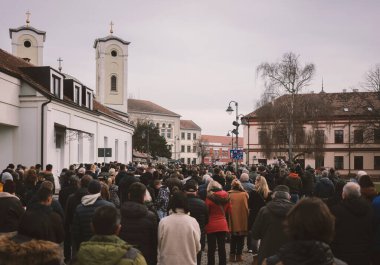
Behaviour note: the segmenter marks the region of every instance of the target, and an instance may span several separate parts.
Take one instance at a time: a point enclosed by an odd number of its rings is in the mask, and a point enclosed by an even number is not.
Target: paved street
[[[249,264],[250,265],[252,264],[252,254],[248,253],[247,253],[246,249],[244,249],[243,254],[243,262],[228,262],[229,256],[230,243],[226,243],[227,262],[227,264],[247,265]],[[202,256],[202,265],[207,265],[207,244],[204,252]],[[218,264],[218,258],[217,251],[215,254],[216,260],[215,264]]]

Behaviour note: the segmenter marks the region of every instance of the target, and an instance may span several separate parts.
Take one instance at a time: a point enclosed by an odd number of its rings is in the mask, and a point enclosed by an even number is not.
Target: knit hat
[[[279,185],[275,187],[273,191],[276,192],[285,192],[289,193],[290,192],[289,188],[285,185]]]
[[[100,192],[101,190],[101,185],[99,181],[97,180],[91,180],[88,185],[88,192],[91,194],[96,194]]]
[[[368,174],[364,171],[358,171],[357,174],[358,179],[359,178],[364,175],[366,175]]]
[[[8,172],[3,172],[5,173],[2,173],[1,181],[3,184],[8,180],[14,181],[13,180],[13,179],[12,175]]]
[[[86,171],[85,168],[82,167],[78,169],[78,174],[85,174]]]

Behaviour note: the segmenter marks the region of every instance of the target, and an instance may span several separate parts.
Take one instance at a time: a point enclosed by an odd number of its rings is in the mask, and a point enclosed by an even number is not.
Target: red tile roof
[[[199,130],[200,132],[201,128],[198,125],[191,120],[180,120],[180,129],[187,130]]]
[[[180,117],[180,115],[169,110],[150,101],[146,100],[132,99],[128,99],[128,112],[148,113],[153,114],[161,115],[172,116]]]
[[[225,136],[207,135],[202,135],[201,138],[201,142],[206,144],[209,143],[218,143],[222,145],[231,145],[232,137],[233,136]],[[243,137],[238,137],[238,144],[239,146],[243,146]],[[235,135],[234,137],[234,143],[235,141]]]
[[[377,92],[343,92],[339,93],[314,93],[300,94],[296,95],[296,101],[301,102],[295,107],[302,110],[306,110],[314,104],[318,102],[326,103],[329,108],[328,117],[333,117],[336,119],[345,118],[349,115],[352,117],[358,116],[357,117],[378,115],[378,111],[380,110],[380,94]],[[262,116],[267,117],[267,113],[270,113],[273,105],[283,103],[288,101],[291,95],[287,94],[279,97],[272,101],[262,106],[245,116],[246,117],[252,119],[258,119]],[[348,108],[349,112],[345,112],[343,108]],[[369,111],[369,107],[375,111]],[[325,116],[320,118],[326,118]]]

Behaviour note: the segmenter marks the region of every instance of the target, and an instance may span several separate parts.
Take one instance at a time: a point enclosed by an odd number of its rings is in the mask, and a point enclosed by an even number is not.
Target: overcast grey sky
[[[25,25],[25,11],[31,11],[31,26],[47,32],[44,53],[44,64],[57,67],[57,57],[63,57],[63,70],[95,89],[95,53],[92,46],[95,39],[109,34],[109,22],[114,21],[114,35],[131,42],[129,46],[129,95],[135,98],[150,100],[181,115],[183,119],[191,119],[201,127],[203,134],[225,135],[232,127],[233,116],[229,116],[225,111],[231,99],[239,102],[239,113],[247,114],[253,110],[256,102],[263,90],[262,84],[255,70],[260,63],[277,61],[286,52],[292,51],[300,56],[302,62],[316,64],[316,75],[309,90],[320,91],[322,75],[327,92],[337,92],[357,86],[366,71],[380,61],[380,1],[355,0],[276,0],[257,1],[253,0],[98,0],[60,0],[10,0],[1,2],[0,17],[0,48],[11,52],[8,28]]]

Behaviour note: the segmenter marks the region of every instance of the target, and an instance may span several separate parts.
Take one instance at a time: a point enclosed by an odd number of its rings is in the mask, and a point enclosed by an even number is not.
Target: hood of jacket
[[[86,195],[82,197],[81,202],[85,206],[94,204],[101,195],[100,193],[95,193],[97,194],[92,194]]]
[[[322,178],[318,181],[325,186],[329,186],[334,184],[332,182],[329,178],[326,177]]]
[[[294,204],[288,200],[287,199],[275,198],[272,201],[268,202],[266,206],[269,211],[274,215],[280,217],[285,217],[287,213],[288,213],[290,209]]]
[[[229,202],[230,198],[229,199],[229,195],[226,191],[222,190],[216,190],[218,191],[214,191],[213,194],[207,196],[208,200],[209,199],[216,204],[221,205],[223,205]]]
[[[5,198],[14,198],[19,199],[18,197],[7,192],[0,192],[0,199]]]
[[[288,176],[290,178],[299,178],[299,175],[297,173],[291,172],[290,172]]]
[[[330,265],[334,263],[334,257],[332,252],[329,246],[325,243],[318,241],[293,241],[286,244],[280,248],[278,255],[280,259],[284,264],[301,265],[316,265],[314,264],[323,265]]]
[[[63,254],[61,248],[55,243],[49,241],[37,240],[26,237],[21,235],[12,236],[4,235],[0,237],[0,264],[10,264],[14,265],[19,264],[38,265],[51,264],[57,264],[63,260]]]
[[[146,216],[148,213],[148,208],[143,204],[139,204],[141,203],[130,201],[126,201],[128,202],[123,203],[121,207],[121,214],[123,217],[136,218],[140,218]]]
[[[343,200],[342,199],[342,204],[345,209],[346,209],[354,215],[360,217],[358,216],[363,216],[369,213],[370,209],[370,205],[365,199],[361,198],[347,198]]]
[[[88,241],[82,243],[79,251],[77,255],[77,259],[80,264],[105,265],[114,265],[118,264],[123,259],[127,252],[131,248],[126,243],[115,235],[109,236],[94,236]]]

